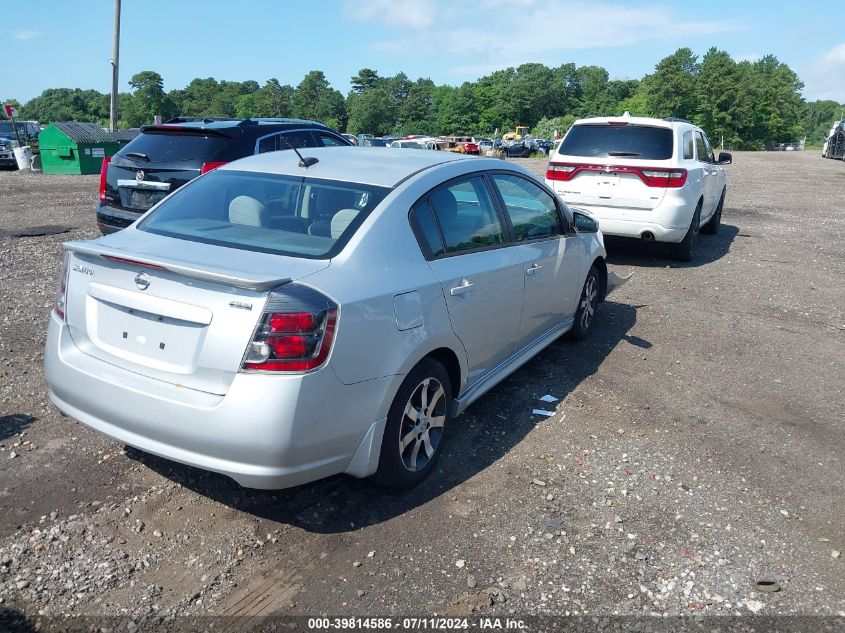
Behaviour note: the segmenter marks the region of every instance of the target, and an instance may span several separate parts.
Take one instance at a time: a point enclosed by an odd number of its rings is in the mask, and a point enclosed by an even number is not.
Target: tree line
[[[168,119],[178,115],[204,117],[293,117],[317,120],[343,132],[381,134],[466,134],[493,136],[526,124],[537,137],[550,138],[556,130],[563,134],[577,117],[618,115],[628,110],[633,116],[680,117],[702,126],[714,142],[740,149],[760,149],[806,137],[809,144],[820,144],[832,121],[842,116],[843,105],[833,101],[805,102],[801,95],[803,84],[796,73],[771,54],[756,61],[736,61],[726,52],[711,47],[700,59],[690,48],[681,48],[658,63],[652,73],[640,79],[610,79],[607,70],[599,66],[577,66],[569,62],[553,68],[534,62],[500,70],[460,86],[438,85],[426,78],[412,80],[402,72],[392,76],[380,76],[376,70],[364,68],[351,78],[351,90],[346,96],[332,87],[321,70],[310,71],[295,88],[270,78],[263,86],[255,81],[218,81],[213,78],[195,78],[184,88],[165,91],[162,75],[151,70],[135,74],[128,83],[132,91],[118,95],[120,127],[129,128],[151,123],[156,114]],[[82,120],[108,124],[110,96],[93,90],[53,88],[20,106],[20,118],[47,122],[55,120]]]

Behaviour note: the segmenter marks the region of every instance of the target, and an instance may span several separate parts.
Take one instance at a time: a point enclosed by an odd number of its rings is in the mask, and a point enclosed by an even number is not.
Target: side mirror
[[[720,152],[717,163],[721,165],[732,164],[732,154],[728,152]]]
[[[597,221],[593,218],[583,213],[576,211],[573,212],[574,225],[577,232],[584,233],[596,233],[599,227]]]

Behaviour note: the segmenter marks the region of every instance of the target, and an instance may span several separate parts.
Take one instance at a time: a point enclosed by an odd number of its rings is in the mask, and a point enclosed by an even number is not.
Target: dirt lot
[[[721,233],[702,237],[702,252],[691,266],[674,263],[639,244],[608,241],[612,270],[637,274],[602,307],[595,336],[583,343],[556,343],[468,410],[453,426],[437,475],[409,494],[388,493],[365,481],[338,477],[278,493],[244,490],[225,478],[167,462],[124,447],[59,414],[48,401],[42,370],[42,348],[64,240],[95,237],[92,213],[98,178],[0,172],[0,231],[59,224],[73,228],[63,235],[0,238],[0,499],[0,609],[27,614],[124,614],[136,620],[180,614],[544,614],[845,614],[845,526],[843,449],[845,441],[845,164],[798,153],[735,154]],[[557,409],[551,418],[531,415],[534,407]],[[555,406],[537,401],[545,393],[561,399]],[[524,161],[540,173],[543,161]]]

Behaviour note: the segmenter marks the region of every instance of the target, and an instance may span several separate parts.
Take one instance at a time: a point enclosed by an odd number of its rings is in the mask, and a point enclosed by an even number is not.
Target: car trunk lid
[[[238,371],[270,290],[327,267],[329,260],[311,260],[232,249],[214,245],[200,244],[128,229],[109,237],[90,242],[69,242],[64,245],[70,253],[66,319],[72,339],[83,352],[118,367],[165,382],[220,395],[225,394]]]

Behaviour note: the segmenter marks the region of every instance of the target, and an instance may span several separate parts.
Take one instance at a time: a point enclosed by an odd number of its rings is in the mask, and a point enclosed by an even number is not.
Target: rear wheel
[[[686,262],[690,262],[694,258],[699,230],[699,223],[702,203],[700,201],[694,213],[688,230],[684,238],[680,243],[672,245],[672,257],[677,260]]]
[[[599,274],[596,266],[591,266],[586,278],[575,315],[575,321],[568,335],[571,340],[582,340],[586,339],[590,332],[595,318],[595,312],[599,302],[600,286]]]
[[[413,488],[429,475],[442,451],[445,430],[452,401],[450,376],[442,364],[427,357],[411,371],[402,383],[389,410],[381,447],[379,465],[373,479],[383,485],[398,489]]]
[[[701,229],[702,233],[713,235],[717,234],[720,227],[723,207],[725,196],[725,190],[723,190],[718,204],[711,218]]]

